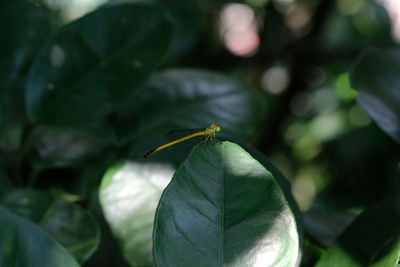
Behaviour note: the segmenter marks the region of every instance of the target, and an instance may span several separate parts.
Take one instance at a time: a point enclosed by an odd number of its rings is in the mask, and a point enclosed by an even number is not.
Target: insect
[[[214,124],[213,124],[209,126],[209,127],[197,129],[179,130],[180,133],[180,131],[190,132],[190,134],[178,139],[165,144],[154,149],[150,151],[143,155],[144,159],[156,152],[168,147],[197,136],[204,136],[204,139],[207,143],[207,141],[211,141],[215,138],[216,132],[220,132],[220,127]],[[173,132],[178,132],[178,131],[171,131],[167,134],[169,134]]]

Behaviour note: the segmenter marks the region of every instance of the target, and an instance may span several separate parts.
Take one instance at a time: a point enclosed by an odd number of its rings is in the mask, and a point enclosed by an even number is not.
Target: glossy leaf
[[[29,138],[29,144],[28,151],[29,159],[36,165],[40,166],[40,168],[49,168],[73,166],[80,166],[100,156],[102,152],[106,149],[108,144],[104,139],[76,129],[57,128],[43,127],[42,126],[34,129]]]
[[[104,215],[107,221],[111,227],[115,236],[123,249],[123,253],[128,262],[134,267],[144,262],[140,260],[139,251],[141,251],[143,257],[147,259],[148,264],[152,263],[151,254],[153,220],[156,208],[162,192],[174,174],[175,168],[169,164],[157,162],[127,162],[110,168],[103,179],[100,191],[100,197]],[[264,158],[265,162],[260,161],[266,169],[271,171],[279,184],[283,183],[285,188],[288,186],[281,173],[270,163]],[[301,222],[301,218],[300,213],[291,195],[289,186],[286,191],[283,189],[292,210],[296,217],[296,223]],[[147,223],[145,227],[135,221],[139,218],[141,223],[147,217]],[[142,205],[131,205],[136,202],[143,203],[147,203]],[[300,234],[302,225],[298,225],[299,236]],[[258,157],[262,156],[253,151]],[[148,214],[145,218],[142,214]]]
[[[172,69],[153,75],[129,109],[124,111],[119,117],[117,126],[119,139],[124,143],[134,140],[134,146],[131,153],[140,156],[158,144],[164,142],[166,133],[171,130],[179,129],[206,127],[213,123],[221,127],[220,136],[238,139],[246,139],[250,137],[258,126],[263,116],[263,111],[261,103],[250,89],[239,81],[223,75],[198,70]]]
[[[298,257],[298,238],[295,219],[279,186],[276,182],[272,174],[240,147],[230,142],[215,142],[211,144],[199,145],[191,153],[175,174],[171,182],[164,191],[157,210],[153,236],[153,249],[156,265],[163,266],[294,266]]]
[[[381,267],[396,266],[400,253],[400,198],[389,198],[384,201],[362,212],[356,219],[343,233],[327,251],[318,262],[317,267],[368,266]]]
[[[355,64],[350,74],[351,82],[353,88],[359,91],[359,95],[357,97],[357,101],[374,121],[379,125],[381,129],[391,136],[395,140],[400,144],[400,76],[398,75],[400,71],[400,48],[392,48],[390,49],[368,49],[362,54]]]
[[[94,218],[86,211],[76,205],[63,200],[57,199],[48,194],[43,192],[25,189],[18,189],[10,191],[4,192],[0,195],[0,205],[15,213],[28,219],[35,223],[47,232],[69,251],[80,263],[84,262],[94,251],[97,248],[99,240],[99,232],[98,225]]]
[[[3,207],[0,206],[0,266],[21,266],[44,267],[52,267],[56,266],[61,267],[78,267],[79,265],[75,260],[65,249],[46,233],[37,226],[28,220],[14,214]]]
[[[173,166],[159,163],[151,163],[125,162],[112,167],[106,173],[102,181],[99,196],[104,215],[115,237],[118,241],[122,250],[124,257],[131,266],[154,266],[152,256],[152,235],[155,211],[163,190],[172,177],[175,170]]]
[[[137,4],[122,4],[103,7],[61,28],[47,43],[38,55],[30,71],[27,83],[26,100],[28,115],[32,121],[55,124],[77,124],[100,120],[120,108],[121,104],[132,96],[143,82],[160,63],[166,53],[171,38],[172,30],[171,24],[164,12],[159,8],[151,5]]]
[[[50,24],[49,13],[43,5],[36,5],[24,0],[3,0],[0,4],[0,29],[2,33],[0,40],[0,85],[5,82],[14,80],[19,77],[24,70],[31,62],[44,41],[45,41],[50,31]]]
[[[247,145],[241,144],[242,147],[253,157],[259,162],[263,165],[263,167],[273,175],[273,177],[279,185],[286,199],[295,218],[299,240],[299,255],[298,262],[300,262],[302,254],[301,252],[303,248],[304,238],[304,225],[302,213],[301,213],[292,193],[291,185],[282,173],[259,151]]]

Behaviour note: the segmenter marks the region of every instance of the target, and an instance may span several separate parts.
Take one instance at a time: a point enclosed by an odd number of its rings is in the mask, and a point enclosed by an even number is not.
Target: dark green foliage
[[[389,266],[396,266],[399,258],[400,242],[400,198],[389,198],[381,203],[369,208],[359,215],[355,221],[342,233],[331,247],[327,250],[318,263],[316,267],[335,266],[380,266],[384,267]]]
[[[86,163],[94,159],[106,149],[108,144],[107,141],[89,133],[75,129],[61,128],[37,127],[31,134],[27,151],[28,156],[32,164],[42,169],[48,168],[71,167],[82,166]]]
[[[352,86],[359,91],[357,100],[360,104],[381,128],[395,140],[400,144],[400,78],[399,74],[400,70],[400,48],[391,48],[386,50],[378,49],[369,49],[364,52],[357,61],[353,68],[351,75]]]
[[[47,232],[81,263],[85,261],[93,252],[97,248],[99,240],[99,229],[97,223],[90,213],[76,205],[60,198],[56,198],[47,193],[26,189],[18,189],[0,193],[0,205],[17,214],[26,218],[35,223]]]
[[[51,267],[55,266],[66,267],[75,267],[79,266],[72,256],[59,244],[51,237],[33,223],[8,211],[4,208],[0,206],[0,266],[36,266]]]
[[[205,71],[184,69],[172,69],[154,75],[144,87],[133,103],[121,112],[117,119],[118,140],[122,143],[130,143],[129,157],[137,159],[157,144],[164,142],[166,133],[173,129],[182,129],[206,127],[214,122],[224,130],[219,134],[227,138],[234,138],[238,140],[246,140],[254,133],[263,117],[262,103],[246,85],[237,80],[226,76]],[[168,159],[176,158],[175,162],[181,162],[193,145],[193,141],[189,146],[181,145],[183,153],[172,153],[178,156],[168,155]],[[161,155],[166,154],[162,151]],[[180,148],[171,148],[175,150]],[[156,154],[154,157],[159,158]]]
[[[0,7],[0,24],[2,34],[8,38],[0,43],[0,85],[2,86],[6,83],[20,78],[33,59],[50,32],[50,24],[49,11],[42,6],[38,6],[23,0],[18,0],[12,1],[6,0],[1,2]]]
[[[103,8],[63,27],[48,41],[36,58],[28,76],[26,96],[27,111],[31,121],[52,124],[73,124],[88,123],[100,120],[114,112],[128,99],[132,97],[139,87],[154,69],[161,62],[170,42],[172,31],[171,24],[162,10],[153,6],[139,5],[123,5]]]
[[[391,34],[392,17],[381,4],[371,0],[346,1],[342,0],[269,1],[265,0],[222,1],[200,0],[113,1],[84,11],[84,1],[1,0],[0,8],[0,266],[84,266],[88,267],[173,266],[397,266],[399,259],[400,129],[400,50]],[[145,161],[141,158],[144,153],[166,142],[165,134],[172,130],[207,127],[212,124],[222,127],[215,140],[205,142],[199,137],[188,140],[151,155]],[[246,44],[257,49],[246,53]]]

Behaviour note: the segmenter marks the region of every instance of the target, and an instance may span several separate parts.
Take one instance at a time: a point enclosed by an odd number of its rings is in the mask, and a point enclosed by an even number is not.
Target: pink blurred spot
[[[259,38],[257,34],[254,30],[248,28],[242,30],[233,32],[226,35],[225,38],[226,46],[233,54],[241,56],[246,56],[248,57],[253,55],[257,52],[259,45]]]

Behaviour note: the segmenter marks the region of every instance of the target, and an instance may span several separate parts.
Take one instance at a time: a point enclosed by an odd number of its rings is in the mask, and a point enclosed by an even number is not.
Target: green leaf
[[[96,249],[98,245],[100,237],[99,234],[99,228],[97,223],[90,213],[76,205],[65,201],[56,201],[47,211],[47,213],[40,223],[40,226],[51,234],[81,263],[82,263],[92,255]]]
[[[52,196],[46,193],[41,192],[28,189],[16,189],[4,191],[0,193],[0,205],[15,213],[28,219],[36,223],[40,222],[43,215],[45,214],[48,207],[53,200]]]
[[[103,213],[121,247],[126,260],[133,266],[139,266],[144,263],[152,264],[151,252],[153,223],[156,207],[163,191],[175,171],[175,167],[168,163],[152,162],[142,163],[144,162],[127,162],[115,165],[108,170],[102,181],[100,192],[100,197]],[[274,177],[283,189],[283,191],[296,218],[296,223],[301,223],[301,215],[290,193],[290,188],[283,176],[274,166],[258,153],[251,151],[264,166],[265,168],[273,173]],[[132,203],[147,203],[142,205],[132,205]],[[301,225],[298,225],[299,235],[302,230]]]
[[[0,32],[2,33],[0,37],[0,141],[6,150],[15,150],[19,148],[20,133],[22,126],[22,122],[25,117],[24,102],[24,87],[27,70],[31,64],[37,52],[45,41],[50,31],[50,13],[42,4],[36,3],[34,4],[29,1],[23,0],[4,0],[0,2]]]
[[[212,144],[200,145],[193,149],[185,162],[181,165],[163,194],[157,209],[153,237],[153,250],[155,263],[160,266],[294,266],[298,257],[299,241],[294,217],[282,192],[272,174],[240,147],[230,142],[215,142]]]
[[[0,38],[0,84],[9,81],[14,80],[20,76],[31,62],[44,41],[47,37],[50,31],[50,24],[49,13],[43,5],[36,5],[24,0],[3,0],[0,4],[0,31],[2,34]]]
[[[82,263],[94,252],[98,245],[99,239],[99,228],[97,223],[91,214],[76,205],[63,200],[57,199],[46,193],[27,189],[15,189],[15,190],[4,192],[0,195],[0,204],[15,213],[28,219],[37,224],[51,235],[62,245],[81,263]]]
[[[75,260],[65,249],[46,233],[34,224],[27,220],[8,211],[4,208],[0,206],[0,266],[15,266],[52,267],[56,266],[61,267],[78,267],[79,265]]]
[[[359,91],[359,95],[357,97],[357,101],[372,119],[378,124],[380,128],[388,134],[400,144],[400,76],[398,75],[400,71],[400,48],[391,48],[389,49],[368,49],[357,60],[350,73],[351,84],[353,88]]]
[[[164,12],[159,8],[151,5],[137,4],[123,4],[103,7],[61,28],[47,43],[36,58],[28,76],[26,98],[27,111],[30,118],[33,122],[41,122],[49,124],[82,124],[88,122],[98,121],[120,108],[121,104],[132,96],[143,82],[160,63],[168,48],[172,33],[172,25]]]
[[[119,139],[122,144],[131,141],[135,141],[131,153],[140,156],[152,148],[158,143],[163,142],[165,135],[169,130],[206,127],[214,123],[221,127],[220,135],[228,138],[243,139],[249,138],[257,128],[263,116],[262,105],[250,88],[237,80],[230,77],[205,71],[182,69],[172,69],[153,75],[129,109],[120,114],[117,126]]]
[[[353,223],[352,223],[326,252],[318,262],[317,267],[352,266],[369,266],[380,267],[395,266],[398,262],[400,250],[400,198],[388,198],[380,203],[367,209],[359,215]]]
[[[80,130],[71,128],[53,128],[41,126],[34,129],[29,138],[28,155],[33,164],[40,166],[41,169],[45,168],[68,167],[75,166],[73,167],[81,166],[88,163],[103,153],[107,147],[108,143],[104,139]]]
[[[124,257],[131,266],[153,266],[152,251],[152,235],[155,211],[163,190],[172,177],[175,170],[173,166],[167,164],[155,163],[126,162],[115,165],[108,170],[103,179],[100,189],[99,196],[104,215],[115,237],[119,242]]]
[[[304,222],[307,229],[307,233],[317,241],[325,247],[329,247],[334,241],[345,229],[355,219],[356,215],[348,212],[332,211],[328,211],[321,208],[314,208],[308,211],[303,214]]]
[[[290,184],[283,174],[259,151],[247,145],[243,144],[243,148],[253,157],[264,166],[264,168],[271,172],[274,178],[279,185],[288,203],[295,218],[299,240],[299,257],[298,261],[302,260],[301,259],[301,251],[303,247],[304,240],[304,225],[302,213],[301,213],[292,193],[292,189]]]

